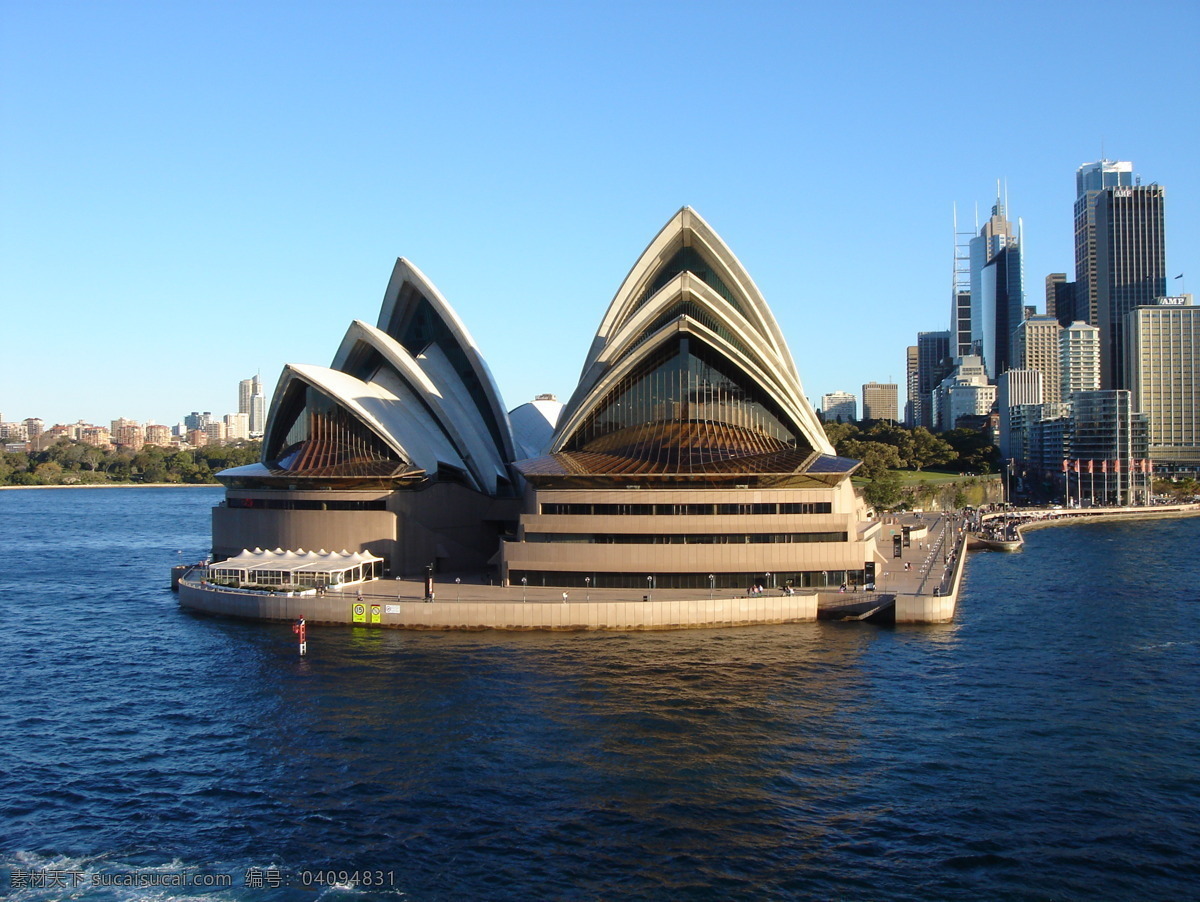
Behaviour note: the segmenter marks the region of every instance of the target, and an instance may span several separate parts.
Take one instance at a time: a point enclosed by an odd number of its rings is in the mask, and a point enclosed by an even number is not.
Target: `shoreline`
[[[1073,512],[1060,516],[1031,521],[1017,525],[1018,534],[1022,534],[1027,530],[1033,530],[1060,525],[1077,525],[1093,522],[1110,522],[1124,520],[1170,519],[1200,516],[1200,504],[1173,505],[1164,510],[1157,510],[1153,507],[1143,508],[1133,508],[1125,511],[1117,510],[1107,510],[1093,514]]]

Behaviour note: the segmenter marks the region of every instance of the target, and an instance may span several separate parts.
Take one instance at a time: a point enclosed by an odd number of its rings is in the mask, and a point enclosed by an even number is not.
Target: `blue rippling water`
[[[203,555],[214,488],[0,491],[0,889],[11,899],[757,899],[1200,899],[1200,727],[1200,596],[1194,566],[1200,519],[1064,527],[1035,532],[1023,553],[973,555],[955,625],[891,629],[838,624],[647,634],[412,634],[354,629],[313,629],[307,658],[298,658],[289,627],[198,618],[180,611],[167,585],[170,564]],[[125,874],[176,880],[194,874],[228,875],[230,888],[99,886]],[[384,871],[384,886],[355,885],[335,872]],[[20,885],[22,875],[56,873],[75,887]],[[276,889],[245,885],[253,868],[289,883]]]

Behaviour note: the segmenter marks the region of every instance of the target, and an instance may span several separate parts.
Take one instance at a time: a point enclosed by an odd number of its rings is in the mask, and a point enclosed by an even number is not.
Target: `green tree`
[[[16,478],[19,474],[28,474],[30,466],[30,457],[24,452],[7,452],[0,453],[0,471],[5,474],[0,484],[8,484],[17,485],[24,484]]]
[[[82,452],[80,462],[82,468],[86,469],[93,472],[101,467],[105,459],[105,455],[103,451],[95,446],[81,444]]]
[[[70,438],[63,436],[43,451],[39,453],[39,459],[44,462],[51,461],[58,463],[65,467],[71,456],[73,446],[75,444]]]
[[[911,459],[913,455],[913,440],[912,431],[899,424],[889,421],[876,421],[866,432],[864,437],[872,441],[884,443],[895,447],[901,462],[898,466],[905,467],[912,467]]]
[[[825,434],[839,455],[848,456],[844,454],[844,442],[858,437],[860,431],[854,424],[835,422],[824,422]]]
[[[127,481],[131,478],[133,470],[133,456],[129,451],[117,450],[108,453],[105,462],[105,472],[112,481]]]
[[[932,433],[924,427],[919,426],[911,431],[911,447],[909,459],[910,466],[919,471],[927,467],[943,465],[955,459],[959,455],[948,441]]]
[[[864,441],[853,439],[848,439],[843,442],[842,449],[845,456],[862,461],[861,475],[875,480],[889,469],[899,468],[901,464],[900,456],[896,448],[892,445],[874,441]]]
[[[1000,469],[999,451],[997,447],[989,443],[984,433],[976,430],[961,428],[944,433],[943,437],[957,453],[961,472],[991,473]]]
[[[36,484],[45,485],[56,485],[62,483],[64,469],[60,464],[55,461],[47,461],[37,465],[34,471],[34,476]]]
[[[885,471],[863,488],[863,496],[865,501],[877,510],[887,510],[898,504],[902,498],[900,476],[893,471]]]

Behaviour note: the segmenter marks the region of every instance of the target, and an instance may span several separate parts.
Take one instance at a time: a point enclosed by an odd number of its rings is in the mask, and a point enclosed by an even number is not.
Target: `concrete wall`
[[[896,623],[927,624],[948,623],[953,621],[967,556],[966,549],[966,533],[958,543],[952,580],[947,592],[942,595],[897,595],[895,605]]]
[[[244,549],[261,548],[265,549],[351,551],[367,550],[389,560],[394,553],[396,534],[396,516],[388,511],[352,511],[288,510],[228,508],[223,506],[213,508],[213,555],[219,559],[232,556]]]
[[[503,544],[505,575],[515,571],[555,571],[585,573],[746,573],[862,570],[865,562],[873,560],[876,530],[860,531],[861,513],[848,480],[842,486],[814,489],[622,489],[600,490],[541,489],[528,491],[521,519],[521,537],[528,533],[621,534],[718,534],[846,532],[846,542],[734,544],[606,544],[510,541]],[[550,503],[629,504],[743,504],[749,503],[831,503],[832,514],[724,515],[630,515],[614,516],[541,514],[540,505]]]
[[[247,499],[267,503],[348,501],[357,502],[384,501],[385,510],[283,510],[266,507],[214,507],[212,520],[213,554],[218,559],[231,556],[247,548],[298,550],[369,551],[386,559],[390,575],[415,575],[433,560],[440,571],[483,573],[496,570],[494,562],[503,532],[516,528],[518,499],[495,499],[455,484],[431,484],[417,489],[346,491],[301,491],[261,489],[228,489],[226,499]]]
[[[817,595],[765,596],[750,598],[636,602],[441,602],[387,601],[376,598],[363,601],[365,622],[354,621],[354,607],[358,602],[353,594],[276,596],[228,591],[215,591],[186,580],[179,584],[179,601],[182,607],[198,612],[258,620],[292,621],[302,616],[311,624],[334,624],[381,628],[442,630],[655,630],[721,627],[816,621]],[[378,609],[378,622],[371,622],[371,609]]]
[[[495,499],[455,484],[434,483],[417,490],[395,492],[387,502],[397,519],[396,551],[391,563],[394,575],[423,575],[425,565],[434,560],[440,572],[498,572],[496,561],[502,535],[516,530],[520,499]]]

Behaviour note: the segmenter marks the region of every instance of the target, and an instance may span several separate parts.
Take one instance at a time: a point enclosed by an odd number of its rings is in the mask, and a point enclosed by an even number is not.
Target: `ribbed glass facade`
[[[331,397],[315,387],[296,381],[289,388],[281,405],[280,420],[290,424],[286,430],[277,430],[275,434],[285,436],[276,446],[267,448],[264,458],[272,469],[286,470],[298,476],[385,476],[407,469],[406,462],[368,427]]]
[[[565,451],[598,451],[659,463],[685,471],[712,461],[767,453],[800,446],[797,431],[784,422],[778,407],[770,402],[750,378],[740,374],[728,359],[714,353],[695,337],[683,336],[644,360],[642,364],[613,387],[564,446]]]
[[[737,296],[720,277],[715,269],[695,247],[686,246],[680,248],[643,291],[632,309],[635,311],[679,274],[686,271],[696,276],[710,286],[737,310],[744,317],[746,312]]]

